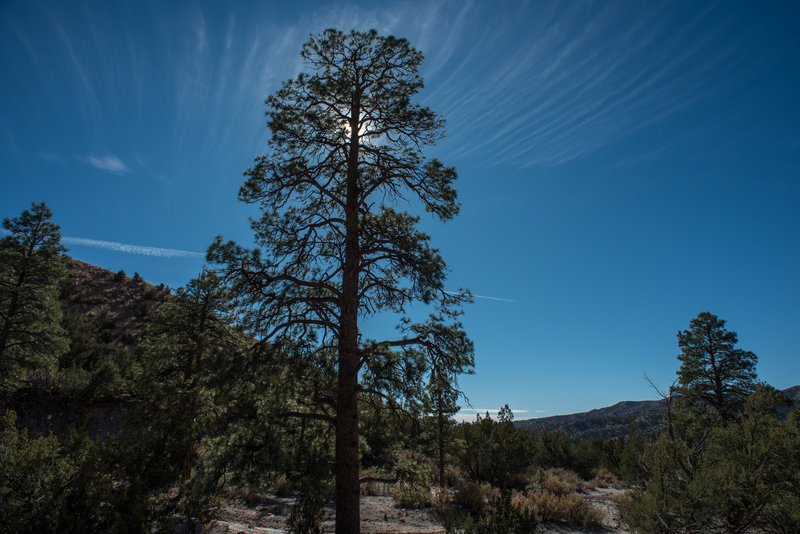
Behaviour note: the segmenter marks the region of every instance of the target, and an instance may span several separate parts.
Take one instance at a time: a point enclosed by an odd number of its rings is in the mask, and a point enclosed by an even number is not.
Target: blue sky
[[[676,333],[701,311],[716,313],[738,332],[741,346],[759,355],[759,376],[780,389],[800,383],[800,239],[800,35],[796,30],[800,7],[797,2],[409,2],[405,3],[247,2],[54,2],[8,1],[0,3],[0,215],[14,217],[34,201],[47,201],[74,257],[116,271],[139,272],[148,281],[180,287],[199,272],[206,248],[217,234],[248,243],[251,208],[235,200],[244,170],[266,147],[263,99],[302,68],[298,53],[307,36],[327,28],[370,30],[406,38],[427,57],[422,69],[426,87],[418,99],[445,116],[448,136],[428,153],[456,166],[462,213],[446,225],[425,218],[423,225],[449,264],[451,288],[467,287],[479,296],[463,318],[476,347],[476,374],[460,381],[475,410],[495,410],[506,402],[523,418],[588,410],[624,400],[655,398],[643,375],[667,387],[678,368]]]

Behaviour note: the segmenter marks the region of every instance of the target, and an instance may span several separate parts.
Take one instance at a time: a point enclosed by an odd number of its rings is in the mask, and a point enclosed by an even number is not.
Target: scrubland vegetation
[[[532,533],[541,521],[603,529],[604,513],[587,498],[595,487],[629,488],[621,504],[625,523],[636,533],[800,532],[800,414],[795,410],[783,421],[776,413],[787,401],[756,378],[756,355],[736,348],[736,335],[711,313],[700,313],[679,336],[679,376],[666,393],[668,408],[662,433],[654,439],[631,427],[626,436],[573,443],[566,434],[531,434],[515,426],[510,408],[463,424],[453,422],[459,407],[458,375],[473,371],[473,346],[457,319],[470,294],[444,291],[445,263],[416,225],[420,219],[387,205],[409,196],[442,221],[456,216],[455,170],[434,159],[426,161],[419,150],[440,138],[443,124],[433,111],[409,101],[423,85],[417,71],[422,56],[401,39],[329,30],[307,42],[301,55],[314,70],[288,82],[267,101],[272,153],[257,159],[239,196],[263,212],[252,224],[258,248],[251,250],[218,237],[207,254],[214,266],[173,293],[121,272],[87,275],[67,259],[49,209],[42,203],[3,223],[8,234],[0,242],[0,399],[4,413],[0,431],[0,529],[4,532],[109,532],[200,531],[230,499],[273,493],[298,497],[285,526],[294,533],[320,532],[323,502],[335,502],[337,533],[358,533],[360,494],[389,494],[405,508],[436,508],[448,533]],[[362,339],[358,320],[379,312],[397,313],[400,325],[398,339]],[[432,309],[426,320],[413,323],[404,312],[414,302]],[[89,291],[102,280],[103,291]]]
[[[98,270],[70,274],[58,243],[58,229],[45,205],[37,205],[5,224],[15,232],[2,240],[2,304],[8,337],[2,352],[4,414],[0,439],[0,522],[5,532],[139,532],[208,523],[227,499],[269,493],[299,497],[286,525],[294,532],[314,532],[319,525],[323,502],[334,498],[334,457],[328,420],[291,417],[333,381],[333,363],[302,352],[299,347],[256,344],[236,323],[234,294],[221,278],[208,270],[173,294],[134,278]],[[457,425],[449,412],[434,413],[422,402],[415,411],[400,410],[376,396],[360,406],[360,493],[392,496],[401,508],[435,508],[449,532],[532,532],[539,522],[552,522],[592,530],[603,529],[604,513],[586,498],[593,488],[628,488],[620,503],[627,526],[637,532],[796,532],[800,525],[800,467],[796,453],[800,438],[800,419],[796,410],[783,420],[775,414],[788,403],[780,394],[755,379],[756,356],[735,348],[736,338],[717,317],[703,313],[678,337],[681,353],[678,377],[669,392],[663,432],[654,440],[632,427],[627,435],[605,441],[597,438],[574,443],[566,434],[533,434],[514,426],[509,408]],[[121,294],[153,305],[145,307],[126,299],[128,311],[108,310]],[[110,314],[130,327],[130,331],[111,328]],[[104,299],[92,295],[92,280],[103,288]],[[64,413],[77,406],[83,421]],[[88,413],[99,413],[87,427]],[[7,312],[16,301],[14,316]]]

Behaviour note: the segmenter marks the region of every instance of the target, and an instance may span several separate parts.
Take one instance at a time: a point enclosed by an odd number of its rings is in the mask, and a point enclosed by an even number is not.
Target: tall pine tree
[[[375,394],[391,405],[413,404],[423,397],[424,376],[438,366],[451,376],[470,369],[473,364],[472,345],[457,321],[459,306],[469,295],[445,292],[445,263],[426,235],[416,228],[420,218],[394,208],[400,204],[418,205],[443,221],[454,217],[459,209],[454,188],[455,170],[434,159],[426,161],[421,150],[442,137],[443,121],[430,109],[410,102],[423,85],[418,69],[423,56],[402,39],[379,36],[375,31],[345,34],[329,29],[306,42],[300,54],[309,70],[288,81],[266,101],[268,121],[272,134],[267,155],[257,158],[240,193],[240,200],[260,206],[262,216],[252,222],[257,249],[249,250],[218,238],[209,250],[209,260],[226,265],[225,274],[249,306],[248,323],[263,339],[293,338],[316,343],[335,354],[336,390],[319,396],[319,411],[296,415],[327,420],[335,426],[336,497],[336,533],[359,533],[359,398]],[[361,320],[381,312],[395,312],[400,318],[400,334],[395,338],[371,341],[362,336]],[[428,320],[417,324],[404,313],[413,302],[421,302],[433,308]]]

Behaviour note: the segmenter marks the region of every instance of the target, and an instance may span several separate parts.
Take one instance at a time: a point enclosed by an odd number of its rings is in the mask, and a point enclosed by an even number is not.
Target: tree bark
[[[336,433],[336,509],[335,530],[337,534],[358,534],[360,530],[360,497],[358,439],[358,374],[360,363],[360,354],[358,349],[359,269],[360,259],[358,197],[358,138],[359,104],[357,95],[351,108],[350,129],[350,145],[347,178],[347,192],[345,212],[345,239],[344,262],[342,277],[341,313],[338,349],[339,362],[337,382],[336,415],[335,429]]]
[[[336,442],[336,509],[335,530],[337,534],[358,534],[360,530],[360,495],[358,445],[357,364],[354,371],[349,358],[344,353],[340,353],[340,366],[337,389]]]
[[[445,424],[443,407],[440,398],[437,406],[438,440],[438,457],[439,479],[440,490],[444,492],[445,484],[445,472],[444,443],[445,440],[444,435]]]

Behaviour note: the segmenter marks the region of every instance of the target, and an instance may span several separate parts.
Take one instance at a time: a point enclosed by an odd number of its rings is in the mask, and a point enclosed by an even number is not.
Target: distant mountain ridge
[[[644,401],[622,401],[611,406],[580,413],[514,421],[516,426],[534,433],[545,431],[549,433],[562,432],[569,435],[575,442],[597,437],[605,440],[627,435],[633,424],[643,433],[653,436],[659,433],[666,408],[666,400],[646,400]],[[800,405],[800,385],[781,390],[796,406]],[[791,408],[780,410],[780,415],[784,418]]]

